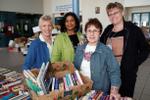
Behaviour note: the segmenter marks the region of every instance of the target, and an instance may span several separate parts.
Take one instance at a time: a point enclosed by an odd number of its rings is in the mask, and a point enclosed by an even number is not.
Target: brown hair
[[[114,2],[113,4],[112,2],[108,4],[106,8],[107,14],[109,10],[113,8],[117,8],[121,10],[122,12],[124,9],[124,8],[122,4],[118,2]]]
[[[92,25],[93,25],[100,30],[100,34],[101,33],[103,28],[101,22],[96,18],[93,18],[89,19],[85,26],[85,32],[86,32],[88,27]]]

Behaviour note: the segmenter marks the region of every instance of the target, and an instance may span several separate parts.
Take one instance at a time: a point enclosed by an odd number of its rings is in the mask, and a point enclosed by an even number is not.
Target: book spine
[[[71,83],[69,79],[68,74],[65,75],[67,85],[70,90]]]
[[[10,100],[23,100],[30,95],[28,94],[30,93],[26,93],[26,92],[22,94],[20,94],[14,97],[9,99]]]
[[[74,72],[73,75],[74,79],[78,86],[79,84],[80,86],[80,83],[78,79],[76,74]]]
[[[0,75],[3,75],[11,72],[13,71],[9,70],[6,69],[2,71],[1,70]]]
[[[54,90],[59,90],[59,82],[57,78],[55,78]]]
[[[9,76],[4,76],[7,78],[15,78],[19,76],[17,72],[16,74],[13,74]]]
[[[35,79],[25,70],[24,69],[23,73],[25,77],[31,80],[35,83],[37,83],[36,79]]]
[[[59,84],[59,89],[60,91],[64,91],[64,83],[62,82],[60,83]]]
[[[100,100],[106,100],[106,96],[101,96]]]
[[[91,94],[93,94],[95,90],[92,90],[84,96],[83,95],[82,100],[93,100],[90,98]]]
[[[10,90],[2,90],[4,91],[0,91],[0,96],[10,92]]]
[[[9,79],[13,81],[22,80],[24,78],[22,76],[16,75],[16,76],[5,78],[8,79]]]
[[[39,80],[43,78],[43,75],[42,75],[44,71],[45,63],[42,63],[40,70],[40,71],[37,77],[37,81],[41,81]]]
[[[79,81],[82,86],[83,84],[83,82],[77,69],[75,72],[75,74],[76,74]]]
[[[103,94],[103,92],[101,91],[97,93],[99,94],[98,97],[97,96],[96,100],[99,100]]]
[[[4,68],[0,68],[0,72],[2,72],[8,69]]]
[[[96,95],[96,91],[95,91],[91,93],[88,99],[92,100],[95,95]]]
[[[44,93],[45,94],[47,94],[46,88],[44,83],[41,79],[40,85],[41,83],[41,87],[40,87]]]
[[[40,80],[44,81],[45,74],[48,67],[49,61],[45,66],[45,63],[43,63],[40,69],[40,71],[37,78],[37,82],[40,83]],[[40,85],[40,84],[39,83],[39,85]]]
[[[71,74],[68,73],[68,77],[70,81],[70,86],[73,87],[74,86],[72,78],[71,79]]]
[[[26,71],[36,80],[36,78],[34,74],[29,70]]]
[[[37,78],[37,83],[40,88],[41,88],[45,95],[47,93],[46,90],[46,88],[44,82],[45,75],[49,64],[49,61],[45,66],[45,63],[42,64],[40,71]]]
[[[51,77],[46,80],[45,81],[45,85],[47,92],[49,92],[51,84],[52,84],[52,77]]]
[[[65,90],[68,91],[69,91],[69,88],[66,81],[66,77],[63,77],[64,85]]]
[[[78,84],[77,83],[75,80],[73,75],[71,75],[71,78],[74,86]]]
[[[99,93],[97,93],[93,96],[92,100],[97,100],[97,98],[99,95]]]
[[[13,71],[11,72],[5,73],[4,76],[10,76],[17,73],[15,72],[17,71]]]
[[[12,82],[4,85],[4,87],[10,87],[21,83],[23,81],[21,80],[17,80],[19,81]]]
[[[52,91],[54,91],[55,79],[53,76],[52,85]]]

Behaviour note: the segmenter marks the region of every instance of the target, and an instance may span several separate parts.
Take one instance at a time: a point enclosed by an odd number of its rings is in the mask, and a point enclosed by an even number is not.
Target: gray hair
[[[40,26],[43,20],[44,21],[51,21],[51,17],[48,15],[44,15],[40,17],[38,25]]]
[[[112,2],[108,4],[106,8],[107,14],[109,10],[113,8],[117,8],[121,10],[122,12],[124,9],[124,8],[122,4],[118,2],[113,2],[115,3]]]

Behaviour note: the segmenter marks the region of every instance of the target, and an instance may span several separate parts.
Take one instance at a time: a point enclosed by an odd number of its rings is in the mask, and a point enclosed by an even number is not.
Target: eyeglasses
[[[98,30],[87,30],[87,33],[94,33],[95,34],[101,32]]]
[[[120,13],[120,11],[116,11],[118,12],[110,13],[110,15],[108,11],[108,17],[109,16],[111,16],[116,15]]]

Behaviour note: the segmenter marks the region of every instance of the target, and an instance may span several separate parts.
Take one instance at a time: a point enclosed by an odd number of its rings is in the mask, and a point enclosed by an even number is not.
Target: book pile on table
[[[14,100],[16,99],[12,99],[16,97],[19,98],[25,98],[29,97],[29,93],[25,92],[21,91],[24,89],[22,89],[23,85],[22,83],[23,81],[23,76],[19,73],[15,71],[10,70],[3,67],[0,67],[0,100],[7,100],[9,99]],[[23,94],[25,93],[25,95]],[[21,96],[19,97],[17,96]]]
[[[109,95],[103,95],[103,92],[102,91],[98,91],[92,90],[84,96],[83,96],[78,100],[134,100],[132,98],[126,97],[120,97],[117,99],[113,97],[112,97]]]

